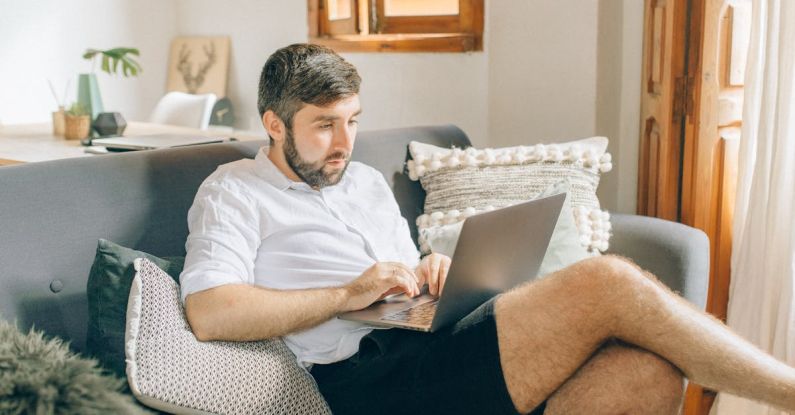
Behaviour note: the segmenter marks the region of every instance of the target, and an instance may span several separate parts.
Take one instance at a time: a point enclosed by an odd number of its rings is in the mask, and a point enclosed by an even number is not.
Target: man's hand
[[[427,282],[430,294],[438,297],[441,295],[451,263],[451,259],[445,255],[436,253],[432,253],[424,258],[416,268],[415,273],[419,279],[418,285],[421,287]]]
[[[405,265],[397,262],[379,262],[370,267],[356,279],[343,287],[347,295],[346,309],[351,311],[365,308],[376,301],[382,299],[388,295],[403,292],[412,297],[419,294],[418,279],[414,272]]]

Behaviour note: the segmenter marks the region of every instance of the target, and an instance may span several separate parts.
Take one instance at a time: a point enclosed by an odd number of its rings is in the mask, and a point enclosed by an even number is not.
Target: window
[[[326,45],[340,52],[462,52],[483,50],[482,40],[484,15],[484,0],[308,0],[309,39],[311,43]]]

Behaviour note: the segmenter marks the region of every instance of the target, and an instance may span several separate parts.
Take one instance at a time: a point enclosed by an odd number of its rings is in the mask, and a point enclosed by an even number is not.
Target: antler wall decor
[[[205,81],[205,77],[210,68],[216,63],[216,51],[214,42],[209,42],[208,44],[202,45],[202,49],[205,55],[206,59],[199,64],[197,73],[193,75],[193,63],[189,61],[191,53],[186,44],[182,44],[179,53],[177,65],[177,69],[182,76],[185,85],[189,93],[195,94]]]

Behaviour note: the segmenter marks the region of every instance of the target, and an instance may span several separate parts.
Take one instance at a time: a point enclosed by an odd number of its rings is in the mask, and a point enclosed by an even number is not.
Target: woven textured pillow
[[[416,219],[420,236],[419,245],[424,254],[429,252],[429,246],[422,236],[424,229],[458,222],[476,213],[512,205],[537,197],[544,189],[564,179],[569,180],[572,210],[580,236],[580,243],[593,253],[607,250],[611,227],[608,212],[601,210],[596,194],[601,174],[612,169],[611,156],[606,151],[608,140],[604,137],[593,137],[585,139],[557,144],[509,147],[497,149],[448,149],[413,141],[408,145],[412,158],[406,163],[410,179],[420,181],[426,193],[424,213]]]
[[[146,258],[135,259],[136,274],[130,292],[127,315],[127,332],[125,337],[128,381],[134,396],[148,406],[168,412],[198,414],[210,413],[223,414],[327,414],[331,413],[310,374],[298,365],[295,357],[280,339],[255,342],[198,342],[185,319],[179,297],[179,288],[172,278]]]
[[[578,232],[571,211],[571,195],[567,194],[547,249],[538,271],[538,278],[541,278],[591,256],[585,247],[580,244]],[[464,221],[456,223],[432,227],[424,229],[422,234],[429,247],[431,252],[438,253],[453,257],[457,243]],[[538,198],[564,193],[568,193],[570,185],[566,179],[551,186],[543,191]]]

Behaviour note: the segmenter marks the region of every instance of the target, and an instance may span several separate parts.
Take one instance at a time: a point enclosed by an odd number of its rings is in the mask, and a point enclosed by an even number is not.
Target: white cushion
[[[566,267],[574,263],[592,256],[584,246],[580,243],[578,230],[571,212],[571,197],[568,193],[569,187],[568,180],[563,180],[551,186],[541,193],[538,198],[546,197],[563,193],[567,194],[544,257],[538,271],[538,276],[543,277]],[[443,254],[452,257],[455,251],[458,239],[465,220],[451,224],[431,227],[422,230],[422,234],[431,252]]]
[[[133,395],[145,405],[163,411],[184,414],[331,414],[329,409],[310,374],[298,364],[295,357],[280,339],[252,342],[199,342],[193,334],[184,315],[179,298],[179,288],[173,279],[149,260],[139,257],[135,262],[136,273],[129,296],[125,342],[128,381]]]
[[[180,92],[170,92],[163,96],[156,105],[149,120],[154,123],[182,126],[206,130],[210,121],[212,110],[217,100],[217,96],[211,93],[207,94],[197,95]]]
[[[418,242],[424,254],[430,251],[427,242],[422,237],[424,229],[458,222],[473,214],[515,204],[535,198],[548,187],[564,179],[569,181],[573,217],[579,231],[581,244],[594,253],[607,250],[611,227],[608,213],[601,210],[596,192],[601,174],[612,169],[611,156],[606,151],[608,140],[604,137],[593,137],[585,139],[556,144],[542,144],[494,149],[449,149],[412,141],[409,146],[412,159],[406,163],[411,180],[419,180],[426,193],[424,213],[416,219],[420,237]]]

